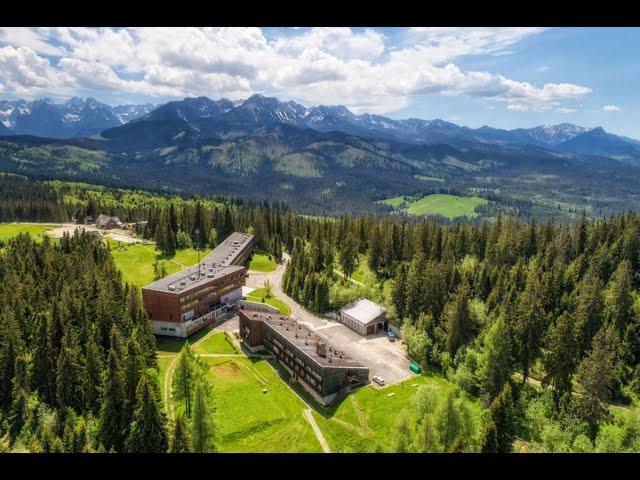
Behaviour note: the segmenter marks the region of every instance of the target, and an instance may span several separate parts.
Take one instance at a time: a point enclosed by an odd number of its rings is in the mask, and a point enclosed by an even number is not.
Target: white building
[[[360,299],[355,302],[341,309],[339,315],[339,320],[345,325],[364,336],[375,333],[379,330],[386,330],[387,326],[386,317],[386,310],[381,306],[367,299]]]

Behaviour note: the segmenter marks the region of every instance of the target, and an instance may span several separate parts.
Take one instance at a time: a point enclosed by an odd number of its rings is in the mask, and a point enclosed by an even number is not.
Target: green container
[[[412,363],[409,365],[409,369],[413,372],[417,374],[418,374],[422,371],[421,370],[420,366],[414,363]]]

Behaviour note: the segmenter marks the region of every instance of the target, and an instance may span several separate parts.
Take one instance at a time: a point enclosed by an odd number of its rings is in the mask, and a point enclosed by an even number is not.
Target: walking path
[[[324,453],[331,453],[329,446],[314,417],[313,416],[311,407],[304,410],[304,415],[307,420],[310,424],[322,448]]]
[[[366,287],[366,285],[356,280],[351,277],[347,278],[344,273],[339,270],[334,268],[333,271],[339,276],[346,279],[352,283],[353,283],[359,286]]]

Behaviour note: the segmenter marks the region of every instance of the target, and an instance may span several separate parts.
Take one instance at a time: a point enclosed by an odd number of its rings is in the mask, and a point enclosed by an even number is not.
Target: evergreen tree
[[[579,408],[582,417],[590,426],[592,439],[595,435],[599,420],[605,416],[605,410],[604,406],[612,397],[614,393],[617,349],[616,335],[613,325],[602,327],[594,336],[590,350],[580,364],[578,369],[577,380],[585,392],[578,398]]]
[[[555,399],[557,404],[562,396],[566,393],[571,393],[572,388],[572,384],[571,380],[576,367],[579,356],[579,348],[577,336],[574,330],[575,321],[567,311],[557,319],[556,323],[549,328],[546,339],[546,351],[543,358],[546,375],[543,383],[552,385]]]
[[[459,348],[467,344],[474,334],[475,327],[468,308],[469,294],[466,286],[461,286],[454,296],[448,307],[446,317],[447,345],[447,349],[452,358],[456,354]]]
[[[166,421],[161,404],[160,399],[156,397],[156,393],[152,383],[145,373],[140,378],[136,394],[137,400],[130,429],[130,432],[126,442],[126,450],[131,453],[165,453],[168,447],[165,426]]]
[[[406,298],[408,282],[407,274],[408,275],[406,264],[402,262],[399,267],[398,272],[395,278],[394,288],[392,294],[392,302],[395,309],[397,319],[399,323],[403,320],[407,313],[407,305]]]
[[[172,392],[174,399],[185,402],[185,413],[187,418],[191,418],[191,412],[195,374],[195,357],[192,349],[188,342],[185,342],[179,355],[175,369],[172,385],[173,387]]]
[[[209,386],[202,380],[196,377],[193,396],[193,417],[191,421],[191,433],[190,435],[193,452],[200,453],[212,452],[215,448],[213,443],[214,435],[213,410],[211,407],[211,392]]]
[[[102,391],[103,391],[100,414],[100,428],[99,435],[100,441],[106,450],[120,452],[124,451],[125,440],[127,436],[126,413],[126,404],[124,394],[124,384],[120,357],[121,359],[120,334],[115,325],[112,330],[106,370],[104,375]]]
[[[516,411],[510,385],[507,382],[499,395],[492,402],[489,409],[489,422],[483,439],[482,452],[504,453],[508,453],[512,451],[516,425]]]
[[[179,414],[176,419],[174,424],[174,428],[171,445],[169,451],[171,453],[189,453],[191,452],[189,444],[189,440],[187,430],[184,423],[182,418]]]
[[[73,336],[71,332],[67,332],[62,339],[62,345],[57,362],[57,372],[56,377],[57,381],[56,396],[59,405],[73,408],[77,411],[81,411],[84,405],[83,390],[83,377],[82,379],[83,370],[80,364],[78,348],[73,340]]]
[[[511,376],[513,369],[512,349],[510,339],[504,323],[504,318],[501,314],[487,332],[483,341],[483,347],[480,374],[482,385],[482,389],[489,394],[490,398],[494,398],[503,388]]]

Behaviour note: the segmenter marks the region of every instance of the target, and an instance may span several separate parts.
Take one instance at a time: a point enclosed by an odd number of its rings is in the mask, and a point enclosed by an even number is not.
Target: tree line
[[[337,266],[348,278],[363,261],[389,293],[382,296],[392,322],[400,327],[410,355],[427,367],[441,371],[471,394],[481,396],[490,413],[485,436],[479,447],[489,451],[510,451],[515,434],[523,432],[514,413],[520,404],[521,418],[527,405],[522,403],[532,379],[547,388],[552,398],[553,420],[574,425],[572,441],[580,435],[595,443],[602,423],[613,421],[608,408],[610,402],[628,404],[640,394],[640,304],[637,290],[640,285],[640,215],[628,213],[591,220],[584,215],[572,223],[525,221],[519,218],[498,216],[493,222],[442,224],[426,219],[417,222],[403,219],[343,215],[338,221],[316,221],[296,240],[283,282],[285,292],[312,310],[323,312],[340,306],[324,296],[325,285],[348,284],[333,272]]]
[[[0,435],[7,449],[39,452],[165,452],[169,442],[159,386],[154,339],[148,319],[142,306],[139,292],[123,283],[106,246],[89,236],[77,233],[72,236],[66,235],[57,243],[46,237],[40,244],[27,235],[21,235],[9,241],[0,259]]]

